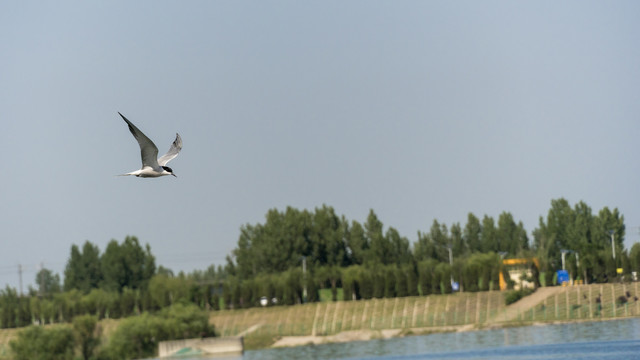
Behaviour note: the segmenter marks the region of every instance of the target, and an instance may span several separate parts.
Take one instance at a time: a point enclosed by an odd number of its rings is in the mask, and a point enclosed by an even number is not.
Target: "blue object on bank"
[[[567,270],[558,270],[557,273],[557,280],[558,284],[569,283],[569,275]]]

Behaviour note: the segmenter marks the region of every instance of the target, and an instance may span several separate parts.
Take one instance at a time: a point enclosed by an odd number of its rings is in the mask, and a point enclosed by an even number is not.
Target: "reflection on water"
[[[523,327],[454,333],[437,334],[381,340],[275,349],[248,351],[241,357],[223,358],[229,360],[243,360],[346,359],[366,359],[375,358],[379,360],[394,359],[508,359],[536,360],[567,359],[636,359],[640,353],[640,318],[620,320]]]

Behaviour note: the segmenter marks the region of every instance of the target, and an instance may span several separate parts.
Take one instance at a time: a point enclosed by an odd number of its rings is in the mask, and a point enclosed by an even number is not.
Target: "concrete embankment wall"
[[[220,355],[243,354],[243,337],[221,337],[219,338],[188,339],[159,342],[159,357],[166,357],[174,355],[184,349],[190,349],[209,355]]]
[[[378,331],[394,329],[432,328],[439,329],[455,326],[481,327],[510,322],[544,322],[585,320],[640,316],[640,284],[631,283],[599,284],[543,288],[511,305],[505,306],[505,293],[500,291],[459,293],[446,295],[433,295],[416,297],[392,298],[351,301],[323,302],[300,305],[216,311],[211,313],[210,321],[222,336],[236,336],[259,324],[259,328],[245,337],[320,336],[329,336],[348,331]]]

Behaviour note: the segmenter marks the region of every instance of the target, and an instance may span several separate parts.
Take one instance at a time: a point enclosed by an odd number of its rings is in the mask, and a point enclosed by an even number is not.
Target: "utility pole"
[[[19,282],[19,287],[20,295],[21,297],[23,293],[22,280],[22,268],[21,264],[18,264],[18,268]]]
[[[302,260],[303,274],[303,303],[306,303],[307,301],[307,290],[306,271],[306,256],[303,256]]]
[[[567,250],[563,250],[565,249],[561,250],[562,267],[562,270],[565,270],[565,255],[571,251]]]
[[[39,280],[39,285],[40,285],[39,289],[39,293],[40,297],[44,296],[44,270],[43,272],[44,268],[43,262],[40,263]]]
[[[616,256],[615,251],[614,239],[614,235],[615,231],[613,230],[609,230],[610,236],[611,234],[611,239],[612,253],[614,261],[615,261]]]
[[[451,267],[450,276],[450,280],[452,288],[453,288],[454,281],[453,278],[453,272],[452,253],[452,247],[450,243],[448,247],[447,247],[449,255],[450,269]]]

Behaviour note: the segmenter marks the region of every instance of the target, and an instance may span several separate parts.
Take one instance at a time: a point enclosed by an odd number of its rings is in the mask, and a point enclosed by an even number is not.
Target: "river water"
[[[533,326],[454,333],[447,333],[368,341],[252,351],[245,352],[244,356],[225,358],[231,360],[248,360],[351,359],[400,360],[421,359],[472,359],[476,360],[489,359],[545,360],[574,359],[640,359],[640,318],[619,320]]]

